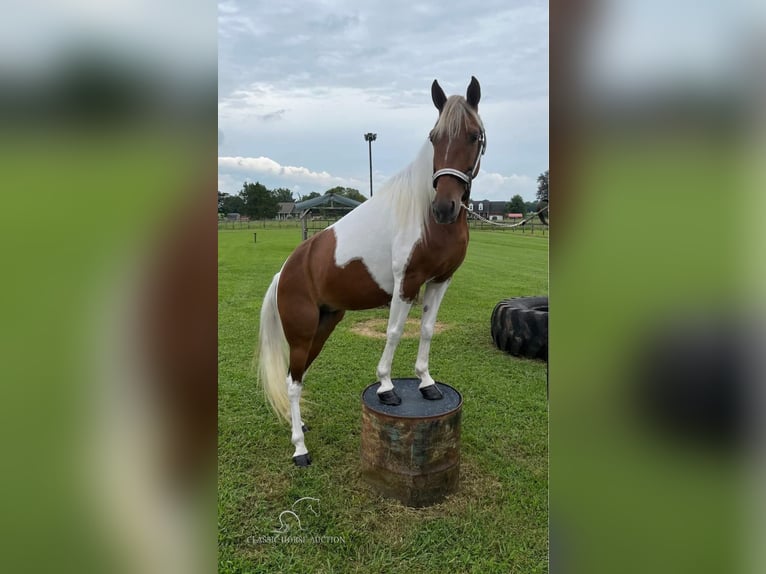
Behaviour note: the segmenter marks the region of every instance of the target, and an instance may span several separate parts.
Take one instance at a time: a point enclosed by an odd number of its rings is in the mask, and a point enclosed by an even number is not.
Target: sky
[[[372,145],[373,190],[408,165],[416,156],[439,115],[429,95],[432,81],[437,79],[447,95],[464,95],[472,75],[480,81],[482,94],[479,110],[487,132],[488,147],[472,191],[473,199],[508,200],[517,193],[529,202],[535,199],[538,175],[548,169],[548,5],[538,0],[487,0],[481,3],[441,1],[292,0],[288,3],[226,0],[218,3],[218,191],[236,195],[245,181],[292,189],[296,196],[340,186],[352,187],[369,196],[369,158],[365,132],[378,133]]]

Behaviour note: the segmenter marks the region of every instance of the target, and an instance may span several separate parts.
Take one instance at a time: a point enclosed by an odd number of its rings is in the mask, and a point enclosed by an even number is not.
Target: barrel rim
[[[364,401],[364,394],[370,388],[380,383],[380,381],[375,381],[364,388],[359,396],[362,404],[363,410],[367,410],[373,413],[377,416],[389,417],[393,419],[410,420],[427,420],[441,418],[458,412],[462,409],[463,403],[463,395],[454,387],[440,381],[434,381],[438,384],[449,388],[457,394],[459,400],[456,406],[452,409],[439,414],[429,415],[399,415],[381,411],[373,408]],[[415,378],[405,378],[391,379],[394,381],[420,380]]]

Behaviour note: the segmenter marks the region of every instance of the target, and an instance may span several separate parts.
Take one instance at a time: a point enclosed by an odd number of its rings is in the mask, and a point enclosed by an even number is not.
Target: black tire
[[[515,356],[547,360],[548,356],[548,297],[519,297],[502,300],[496,305],[491,316],[491,334],[496,347]]]

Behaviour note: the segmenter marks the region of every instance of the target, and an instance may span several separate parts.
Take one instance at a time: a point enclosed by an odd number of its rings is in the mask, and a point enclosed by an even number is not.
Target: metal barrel
[[[407,506],[424,507],[441,501],[458,488],[460,459],[460,428],[462,408],[462,396],[453,387],[436,382],[444,397],[436,401],[424,399],[418,389],[419,379],[393,379],[395,390],[402,400],[399,406],[391,406],[380,403],[376,393],[379,383],[370,384],[362,394],[361,472],[364,479],[380,495],[398,500]]]

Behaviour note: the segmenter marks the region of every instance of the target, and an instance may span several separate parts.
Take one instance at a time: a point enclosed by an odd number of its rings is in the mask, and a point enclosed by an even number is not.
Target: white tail
[[[278,416],[290,423],[290,405],[287,393],[288,355],[289,351],[278,310],[277,303],[277,289],[280,273],[276,273],[265,295],[261,311],[258,353],[258,368],[259,378],[269,403]]]

